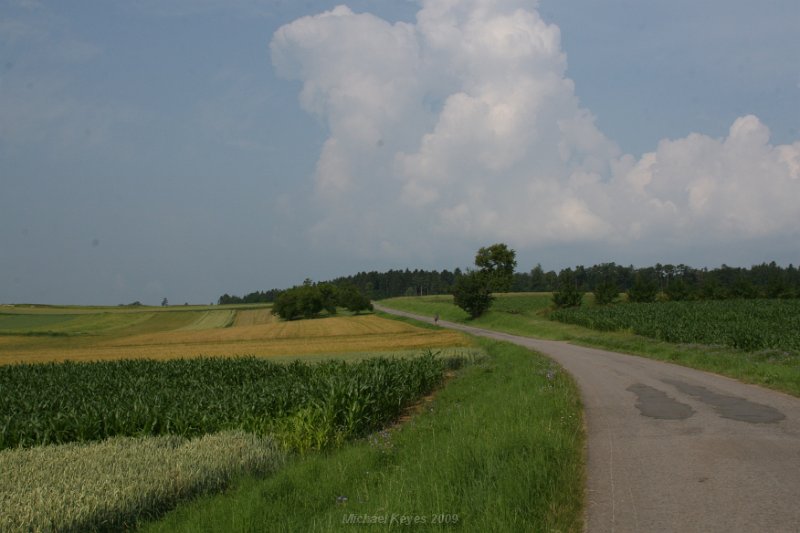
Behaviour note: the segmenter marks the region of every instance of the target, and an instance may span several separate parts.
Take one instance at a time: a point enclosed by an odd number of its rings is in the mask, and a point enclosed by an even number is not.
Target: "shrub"
[[[552,300],[556,308],[579,307],[582,303],[583,294],[578,291],[576,281],[574,276],[572,270],[568,268],[561,271],[558,277],[558,290],[553,293]]]
[[[457,279],[453,290],[454,304],[462,309],[469,314],[471,318],[478,318],[491,307],[493,299],[487,280],[483,274],[479,272],[471,271]]]

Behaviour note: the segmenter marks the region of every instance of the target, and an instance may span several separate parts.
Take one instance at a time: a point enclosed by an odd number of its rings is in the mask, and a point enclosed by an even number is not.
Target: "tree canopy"
[[[475,264],[487,282],[491,291],[498,292],[506,292],[510,290],[513,281],[515,268],[517,264],[516,259],[516,252],[503,243],[498,243],[487,247],[483,247],[478,250],[475,259]]]
[[[498,243],[490,246],[479,248],[475,258],[475,264],[479,270],[471,271],[457,278],[453,290],[454,304],[461,308],[469,314],[472,319],[480,316],[490,308],[493,300],[492,291],[507,291],[512,285],[516,263],[515,256],[516,252],[503,243]]]

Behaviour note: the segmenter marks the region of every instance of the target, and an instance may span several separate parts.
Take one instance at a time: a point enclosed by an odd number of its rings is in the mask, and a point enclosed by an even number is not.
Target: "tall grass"
[[[250,478],[225,495],[209,496],[180,506],[163,520],[150,525],[144,531],[351,531],[355,528],[426,531],[452,528],[476,532],[581,531],[583,494],[583,428],[578,393],[572,380],[546,359],[518,346],[482,340],[489,357],[463,369],[406,423],[330,453],[301,457],[268,479]]]

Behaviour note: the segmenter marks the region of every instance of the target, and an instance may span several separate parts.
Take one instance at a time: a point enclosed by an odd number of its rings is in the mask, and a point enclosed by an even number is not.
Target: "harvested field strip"
[[[189,325],[194,322],[197,318],[194,312],[176,311],[164,311],[158,312],[143,313],[148,317],[142,321],[133,322],[126,328],[114,331],[114,336],[118,337],[134,335],[145,333],[153,333],[176,330]]]
[[[229,431],[190,440],[176,436],[136,438],[115,438],[93,443],[56,445],[25,449],[11,449],[0,451],[0,510],[0,531],[76,531],[122,529],[138,520],[156,516],[196,493],[222,489],[232,478],[241,474],[264,474],[275,470],[284,463],[283,455],[270,439],[257,437],[240,431]]]
[[[271,308],[266,308],[264,309],[242,310],[236,312],[236,316],[233,325],[234,327],[260,325],[274,323],[279,319],[271,313]]]
[[[120,329],[110,330],[102,336],[38,337],[0,336],[0,364],[31,362],[112,360],[130,358],[147,358],[162,359],[216,356],[256,355],[262,357],[377,351],[381,352],[471,345],[464,335],[452,331],[427,329],[371,315],[285,322],[278,321],[257,325],[209,329],[181,329],[198,323],[198,312],[175,311],[141,313],[148,318]],[[260,320],[266,317],[257,315],[267,309],[257,309],[244,320]],[[216,311],[226,317],[231,310]]]
[[[421,330],[421,328],[397,321],[384,319],[373,315],[350,317],[332,317],[323,319],[282,322],[275,323],[270,329],[272,338],[325,337],[362,335],[380,335],[404,333]]]
[[[434,335],[438,333],[397,321],[389,320],[373,316],[360,317],[336,317],[321,319],[285,322],[281,321],[260,325],[198,330],[188,327],[178,330],[114,339],[109,345],[120,346],[216,343],[262,340],[300,339],[307,343],[312,339],[329,339],[335,337],[353,337],[416,334]]]
[[[235,315],[235,311],[231,310],[222,310],[218,311],[209,311],[201,312],[193,322],[185,327],[181,328],[182,331],[199,331],[220,328],[226,328],[233,324]]]
[[[59,361],[90,361],[149,358],[161,360],[204,356],[217,357],[233,357],[243,355],[253,355],[259,357],[286,356],[297,356],[359,352],[388,352],[419,349],[471,346],[471,342],[466,336],[454,331],[435,332],[423,330],[419,332],[387,336],[383,335],[345,336],[310,339],[296,338],[247,340],[228,342],[173,343],[111,346],[85,346],[68,349],[62,348],[54,349],[4,348],[0,364],[27,363],[39,363]]]

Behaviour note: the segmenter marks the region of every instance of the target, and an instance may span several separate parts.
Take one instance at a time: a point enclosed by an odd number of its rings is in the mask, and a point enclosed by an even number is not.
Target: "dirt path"
[[[471,327],[439,320],[440,326],[522,345],[550,356],[574,376],[580,388],[586,415],[588,436],[587,529],[591,532],[800,532],[800,399],[705,372],[643,358],[577,346],[563,342],[540,340]],[[376,306],[379,310],[432,322],[430,318]]]

